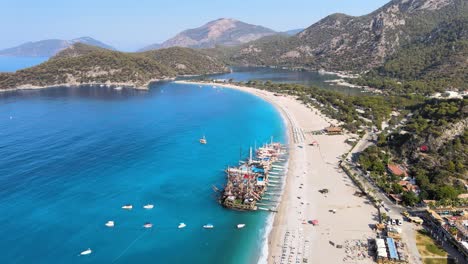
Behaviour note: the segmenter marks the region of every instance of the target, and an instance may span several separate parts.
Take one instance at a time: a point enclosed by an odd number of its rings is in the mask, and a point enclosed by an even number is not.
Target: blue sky
[[[390,0],[243,0],[104,0],[0,0],[0,49],[17,45],[25,42],[53,38],[70,39],[82,36],[90,36],[107,43],[119,49],[130,51],[146,45],[163,41],[186,29],[200,26],[211,20],[223,17],[235,18],[248,23],[261,25],[279,31],[306,27],[316,22],[327,15],[338,12],[353,15],[364,15],[387,3]]]

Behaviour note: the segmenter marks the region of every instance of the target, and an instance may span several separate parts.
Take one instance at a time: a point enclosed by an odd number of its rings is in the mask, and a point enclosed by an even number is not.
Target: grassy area
[[[455,263],[452,259],[442,258],[423,258],[423,263],[426,264],[453,264]]]
[[[417,248],[422,257],[425,264],[443,264],[454,263],[449,259],[447,258],[448,256],[447,252],[442,248],[436,244],[436,241],[431,238],[429,234],[424,230],[419,230],[416,234]]]

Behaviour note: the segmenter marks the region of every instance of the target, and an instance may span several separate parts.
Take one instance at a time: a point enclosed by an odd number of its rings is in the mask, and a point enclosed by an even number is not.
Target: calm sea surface
[[[46,61],[49,58],[45,57],[10,57],[0,56],[0,72],[13,72],[18,70],[21,69],[29,67],[34,66]]]
[[[352,88],[345,86],[335,85],[328,81],[339,79],[338,76],[331,74],[319,74],[318,72],[302,71],[294,71],[282,69],[278,69],[263,67],[234,67],[232,73],[213,75],[209,78],[232,79],[236,81],[241,81],[245,82],[250,80],[269,81],[281,83],[296,83],[314,86],[351,95],[360,95],[362,90],[357,88]],[[193,78],[192,79],[206,78],[202,76]]]

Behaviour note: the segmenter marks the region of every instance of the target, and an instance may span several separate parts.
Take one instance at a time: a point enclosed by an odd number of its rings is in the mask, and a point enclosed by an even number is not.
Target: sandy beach
[[[288,124],[289,136],[289,164],[283,193],[268,240],[268,263],[373,263],[364,248],[360,248],[360,243],[367,243],[367,239],[375,236],[369,224],[376,224],[377,211],[366,198],[353,195],[359,190],[339,167],[338,163],[342,155],[348,152],[352,146],[344,142],[351,135],[312,135],[312,131],[320,130],[336,122],[325,117],[317,110],[309,108],[290,96],[275,96],[272,92],[226,84],[209,84],[221,87],[232,88],[251,93],[264,99],[273,104],[281,113]],[[315,226],[307,222],[311,220],[318,220],[319,224]],[[329,190],[326,195],[318,191],[325,188]],[[313,141],[317,141],[318,145],[310,146]],[[190,82],[194,84],[207,85],[203,83]],[[189,82],[177,81],[181,83]],[[359,254],[364,253],[364,257]]]

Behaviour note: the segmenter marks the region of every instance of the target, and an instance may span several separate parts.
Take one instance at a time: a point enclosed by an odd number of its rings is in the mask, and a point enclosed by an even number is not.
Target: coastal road
[[[367,131],[363,137],[358,141],[353,149],[347,154],[345,162],[348,168],[350,168],[351,172],[361,178],[361,182],[367,190],[370,190],[376,198],[383,202],[385,206],[381,209],[392,219],[403,219],[402,214],[406,209],[402,206],[396,204],[391,201],[386,194],[382,192],[372,179],[357,167],[357,163],[358,155],[368,147],[373,145],[378,136],[375,133]],[[422,261],[420,254],[416,246],[416,231],[418,228],[415,224],[408,222],[403,222],[402,228],[402,240],[407,246],[407,251],[409,255],[410,263],[414,263],[418,264],[423,262]]]

